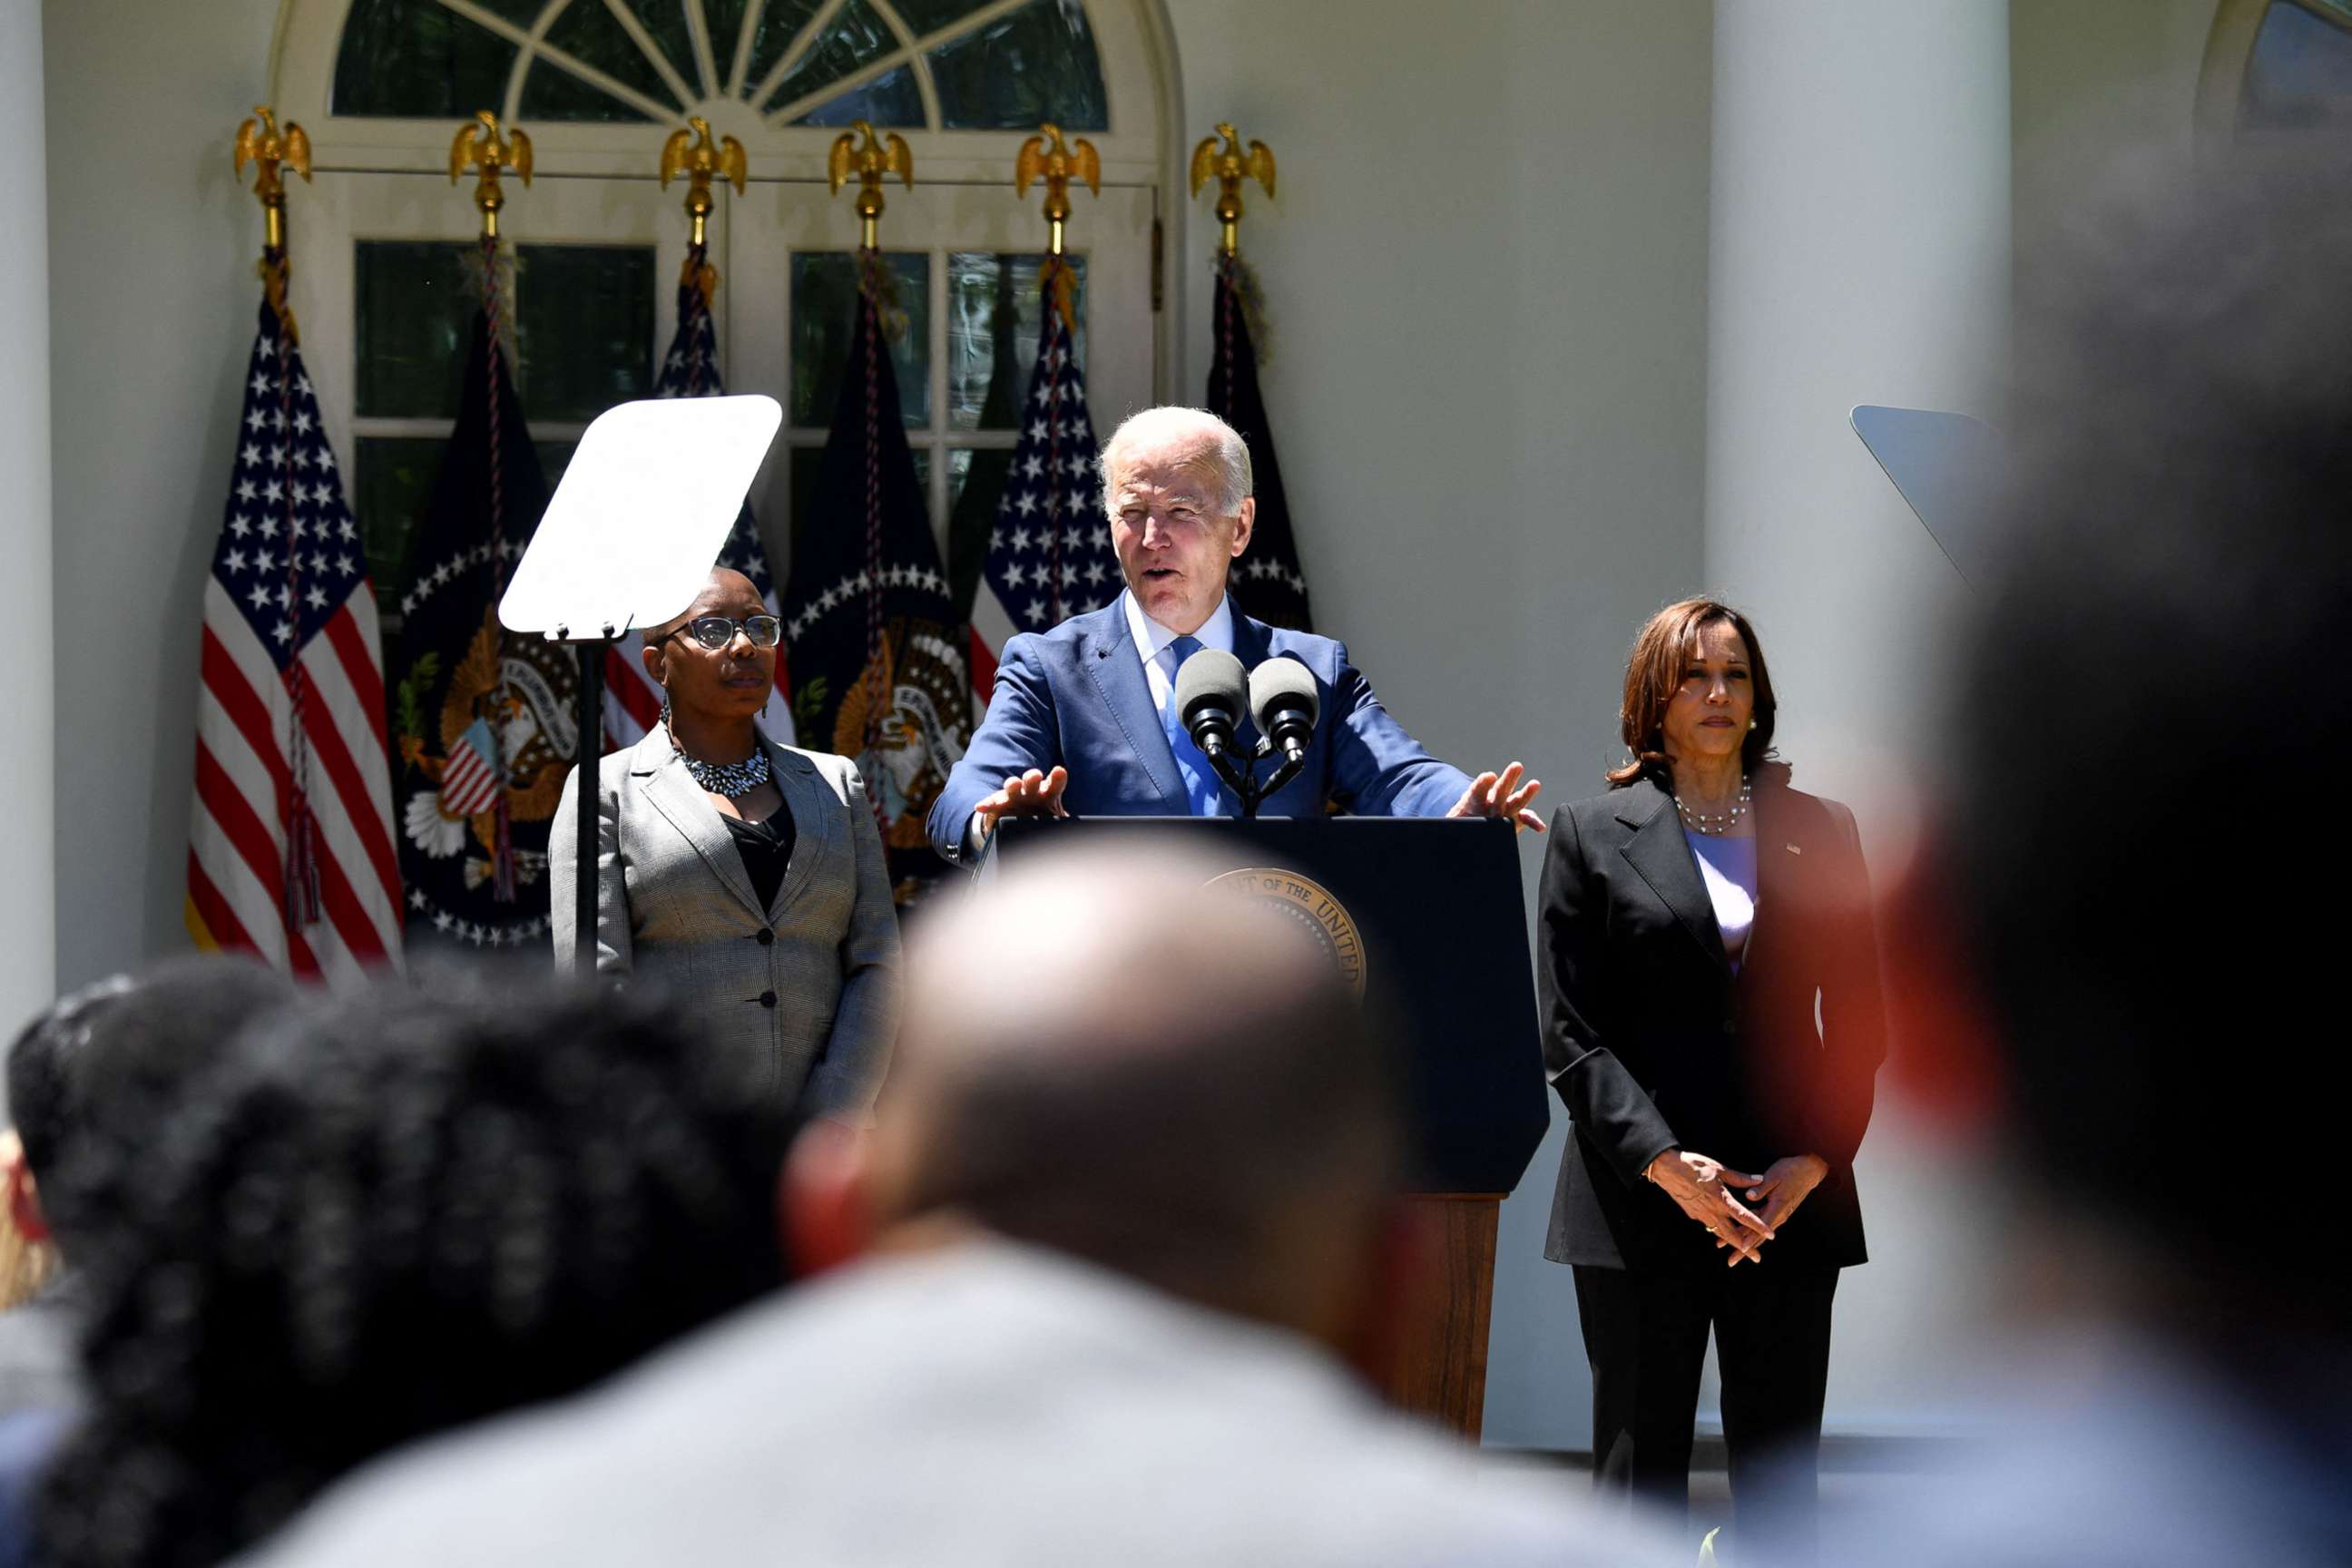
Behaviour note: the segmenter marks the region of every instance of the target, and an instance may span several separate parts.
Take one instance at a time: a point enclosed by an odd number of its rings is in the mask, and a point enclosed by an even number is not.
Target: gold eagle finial
[[[855,207],[861,220],[861,247],[874,249],[877,243],[877,221],[885,207],[881,186],[888,174],[898,174],[908,190],[912,186],[912,158],[906,142],[895,132],[879,137],[869,121],[858,120],[832,144],[828,163],[829,192],[836,195],[853,172],[862,184]],[[862,134],[864,146],[857,145]]]
[[[456,184],[469,166],[479,169],[474,203],[482,214],[482,237],[494,240],[498,235],[498,214],[505,201],[500,181],[501,169],[511,169],[527,187],[532,179],[532,149],[529,136],[518,127],[502,135],[497,115],[482,110],[458,130],[451,146],[449,169],[451,184]]]
[[[233,168],[240,180],[248,163],[259,166],[255,194],[265,208],[267,249],[284,250],[284,186],[280,169],[290,168],[307,183],[312,178],[310,142],[302,127],[291,121],[280,129],[270,107],[256,105],[253,117],[245,121],[238,129],[233,151]]]
[[[1066,143],[1061,129],[1047,122],[1021,146],[1016,156],[1015,195],[1024,195],[1030,184],[1042,177],[1046,193],[1044,213],[1049,223],[1049,253],[1059,257],[1065,250],[1065,226],[1073,211],[1068,195],[1071,178],[1081,179],[1094,194],[1100,195],[1100,161],[1094,144],[1083,138]]]
[[[1191,164],[1191,191],[1196,197],[1213,176],[1219,182],[1220,193],[1213,210],[1222,226],[1221,248],[1229,256],[1238,249],[1238,222],[1244,212],[1240,191],[1245,180],[1255,178],[1270,200],[1276,194],[1276,165],[1272,150],[1261,142],[1250,141],[1245,153],[1237,132],[1230,122],[1218,122],[1215,135],[1205,138],[1195,147]],[[1221,152],[1216,144],[1221,135],[1226,143]]]
[[[711,191],[714,174],[730,184],[740,196],[745,190],[748,170],[744,149],[738,140],[730,135],[714,142],[709,121],[701,116],[689,116],[687,128],[675,131],[663,146],[659,169],[660,182],[664,188],[683,173],[690,183],[685,204],[692,223],[691,243],[698,247],[706,243],[706,220],[715,205]]]

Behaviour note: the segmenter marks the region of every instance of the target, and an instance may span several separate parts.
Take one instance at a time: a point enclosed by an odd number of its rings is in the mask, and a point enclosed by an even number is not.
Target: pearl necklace
[[[756,743],[751,755],[739,763],[711,763],[693,756],[679,747],[672,735],[673,751],[704,791],[733,799],[750,793],[771,780],[771,765],[765,748]]]
[[[1727,812],[1717,814],[1701,813],[1688,806],[1677,794],[1673,796],[1674,803],[1685,824],[1696,832],[1710,836],[1718,836],[1728,831],[1749,811],[1752,795],[1751,783],[1743,773],[1738,798]]]

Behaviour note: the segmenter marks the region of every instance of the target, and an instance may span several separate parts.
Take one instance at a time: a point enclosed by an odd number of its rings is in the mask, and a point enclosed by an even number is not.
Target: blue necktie
[[[1188,635],[1177,637],[1160,656],[1170,677],[1170,694],[1162,708],[1163,726],[1183,785],[1191,814],[1197,816],[1223,816],[1221,784],[1204,753],[1195,745],[1182,724],[1175,699],[1174,676],[1186,660],[1203,647],[1197,637]]]

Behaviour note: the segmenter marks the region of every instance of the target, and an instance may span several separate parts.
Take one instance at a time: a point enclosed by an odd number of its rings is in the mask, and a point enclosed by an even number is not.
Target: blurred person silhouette
[[[46,1475],[35,1504],[35,1562],[59,1564],[213,1564],[261,1539],[343,1470],[404,1441],[527,1403],[575,1392],[658,1344],[776,1286],[782,1274],[772,1220],[774,1183],[790,1130],[763,1072],[691,1036],[657,995],[571,990],[501,970],[314,1000],[248,1029],[163,1117],[114,1131],[113,1222],[68,1248],[86,1294],[89,1408]]]
[[[789,1250],[812,1279],[583,1400],[387,1462],[330,1498],[266,1561],[289,1563],[845,1564],[1385,1564],[1687,1562],[1533,1477],[1486,1472],[1473,1449],[1382,1407],[1358,1369],[1384,1364],[1396,1335],[1412,1247],[1395,1196],[1405,1136],[1389,1065],[1366,1022],[1304,936],[1276,910],[1202,886],[1218,868],[1181,859],[1085,850],[1040,858],[934,916],[911,939],[908,1010],[877,1129],[863,1141],[820,1123],[794,1146],[782,1205]]]
[[[64,997],[25,1026],[8,1049],[5,1069],[13,1142],[0,1163],[9,1219],[20,1241],[51,1251],[55,1258],[35,1298],[0,1318],[0,1418],[26,1409],[70,1410],[81,1402],[74,1344],[84,1297],[74,1264],[119,1214],[121,1184],[131,1174],[118,1162],[121,1150],[140,1147],[170,1113],[186,1082],[210,1068],[241,1027],[294,998],[292,983],[252,962],[221,956],[172,960],[138,977],[113,975]]]
[[[2187,210],[2103,216],[2103,258],[2025,289],[2017,460],[1992,579],[1964,637],[1949,733],[1937,872],[1897,904],[1906,931],[1948,890],[1961,977],[1954,995],[1909,994],[1906,1037],[1978,1046],[1996,1092],[2013,1203],[2006,1398],[1995,1403],[1987,1450],[1893,1518],[1858,1522],[1832,1554],[1850,1563],[2303,1565],[2352,1562],[2352,1304],[2336,1270],[2334,1160],[2326,1123],[2351,1089],[2341,1024],[2343,883],[2326,801],[2352,762],[2345,665],[2352,605],[2352,214],[2343,174],[2240,168]]]
[[[0,1565],[18,1563],[29,1543],[32,1489],[86,1403],[77,1345],[89,1314],[81,1262],[103,1243],[121,1215],[124,1186],[136,1176],[139,1151],[173,1113],[189,1086],[221,1058],[238,1032],[295,997],[292,983],[249,960],[210,956],[173,959],[142,974],[110,976],[59,1000],[19,1032],[5,1060],[12,1145],[0,1170],[12,1224],[19,1237],[55,1256],[37,1296],[0,1319]]]

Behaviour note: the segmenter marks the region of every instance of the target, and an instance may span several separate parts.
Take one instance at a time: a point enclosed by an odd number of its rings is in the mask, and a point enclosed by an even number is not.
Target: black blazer
[[[1827,1161],[1831,1172],[1764,1251],[1763,1266],[1843,1267],[1867,1258],[1851,1165],[1872,1111],[1874,1073],[1885,1056],[1885,1028],[1874,918],[1855,822],[1844,805],[1789,788],[1776,766],[1757,778],[1754,800],[1759,872],[1758,910],[1737,977],[1725,957],[1712,904],[1666,788],[1651,779],[1563,807],[1553,817],[1538,910],[1538,974],[1548,1077],[1568,1107],[1573,1125],[1558,1179],[1546,1253],[1553,1261],[1684,1273],[1726,1266],[1710,1236],[1642,1176],[1657,1153],[1678,1145],[1755,1174],[1780,1157],[1811,1152]]]

